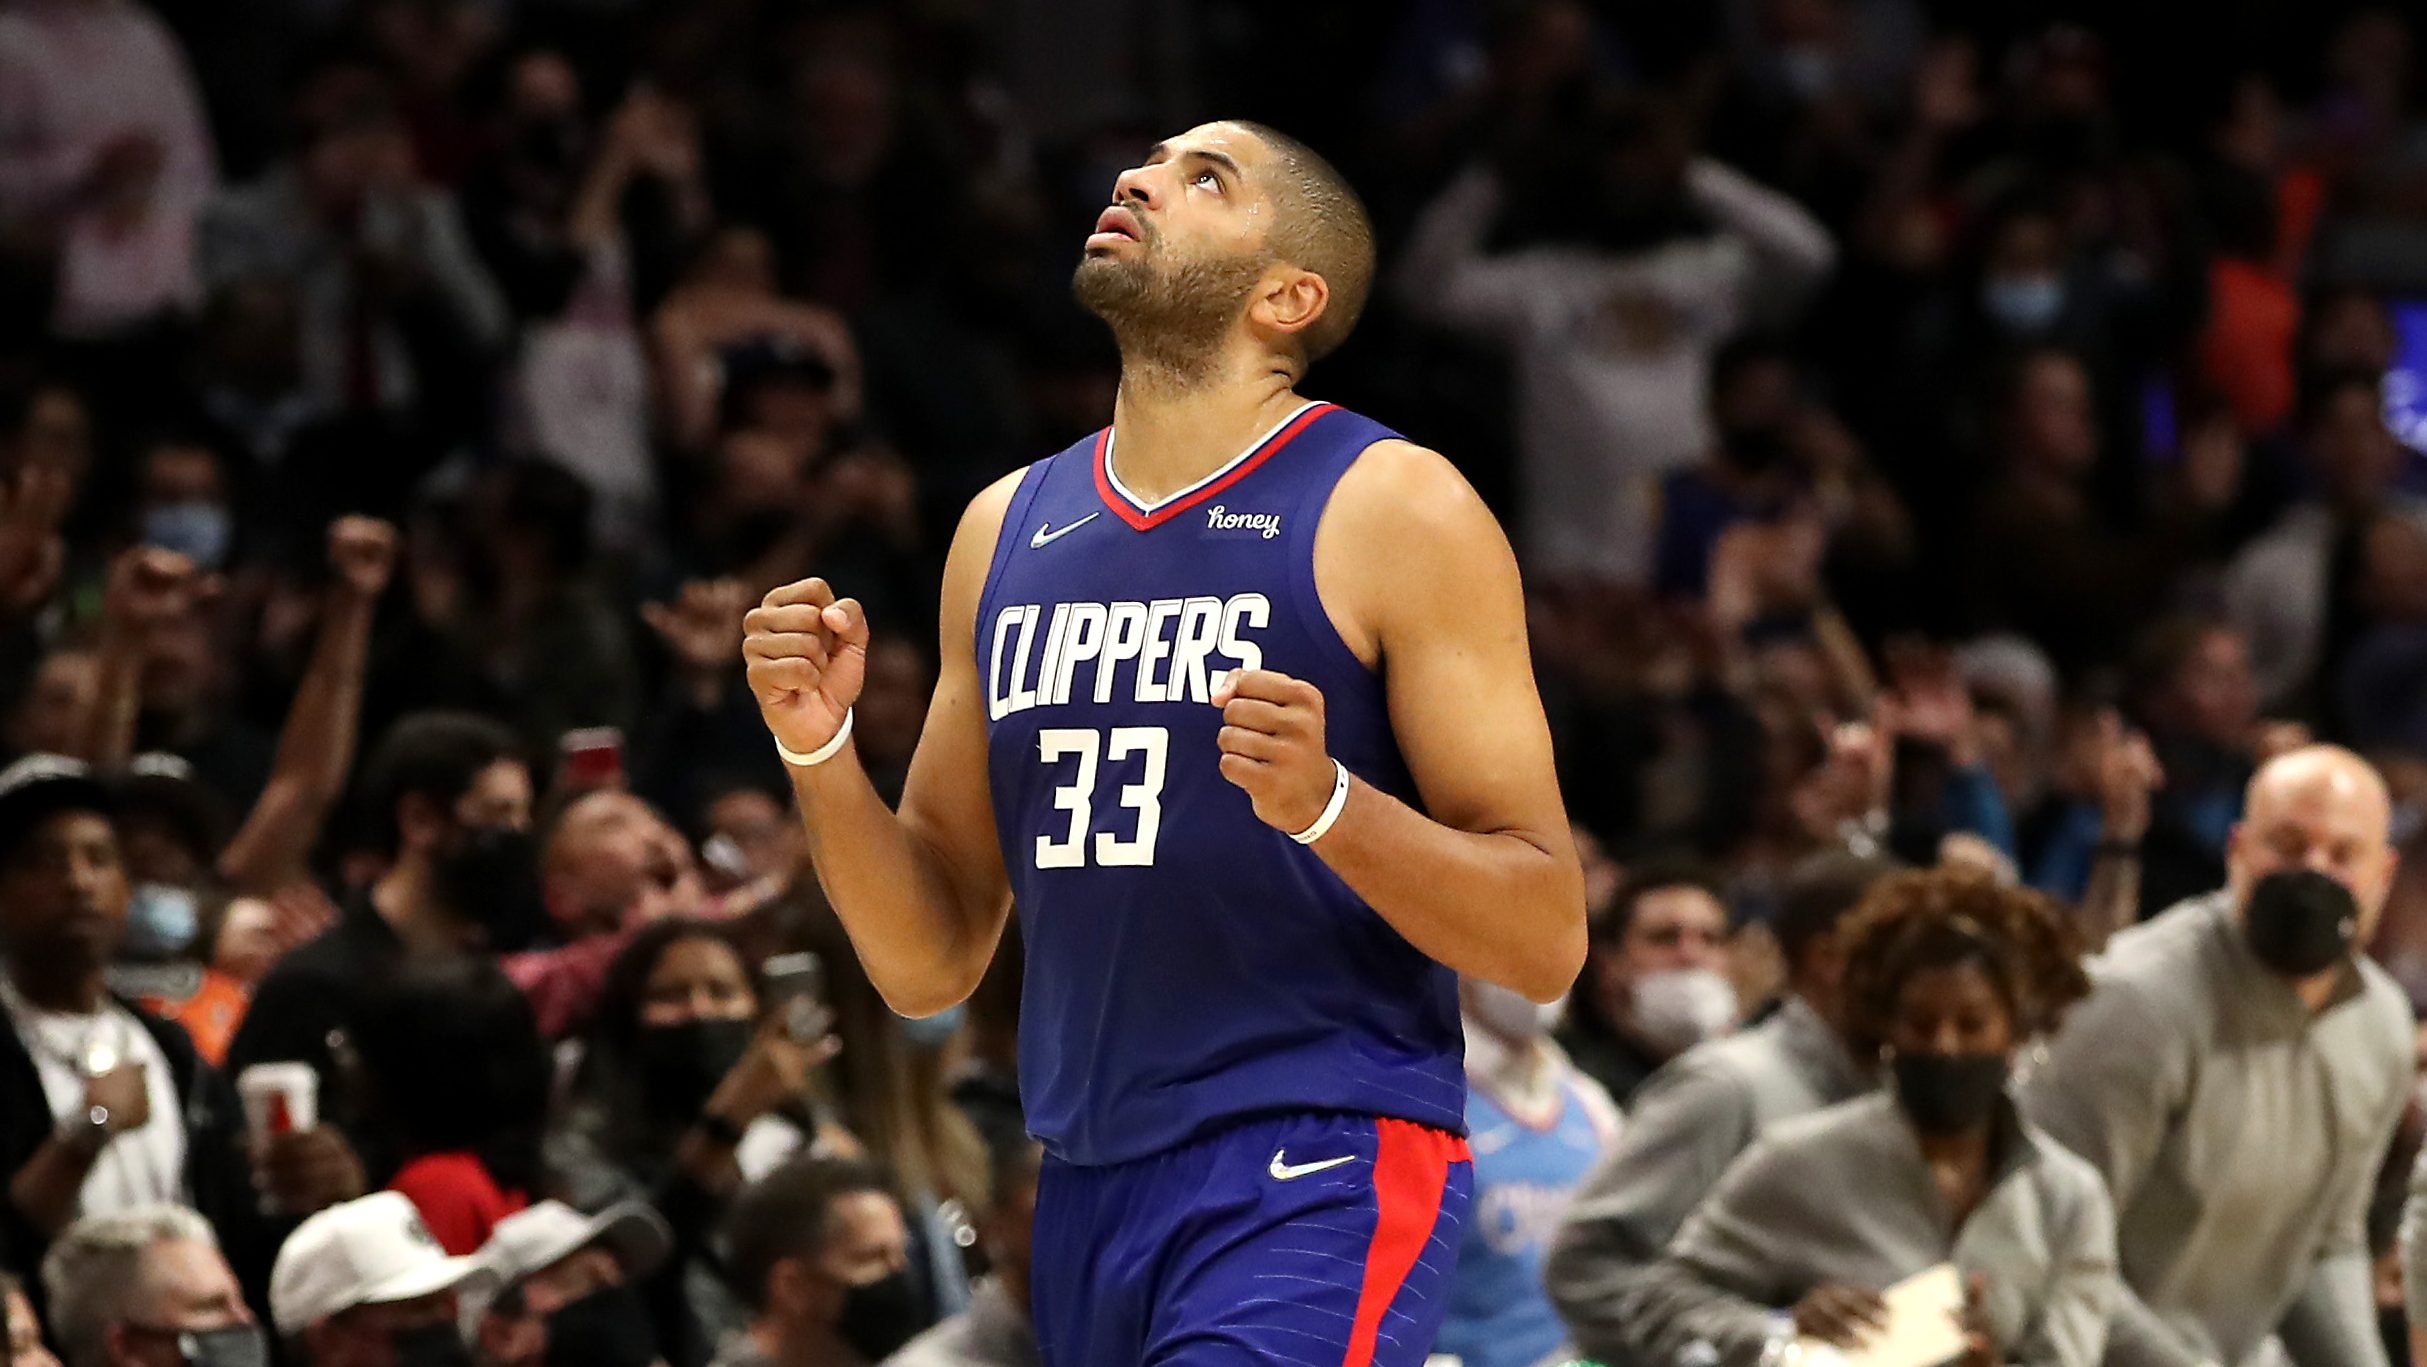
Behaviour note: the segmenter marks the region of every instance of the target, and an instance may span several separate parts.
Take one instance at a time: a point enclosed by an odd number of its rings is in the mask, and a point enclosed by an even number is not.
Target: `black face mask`
[[[2339,882],[2312,869],[2279,871],[2259,879],[2250,891],[2244,913],[2246,940],[2255,956],[2275,971],[2294,977],[2312,976],[2349,957],[2357,935],[2359,912],[2351,891]]]
[[[526,947],[541,917],[535,841],[529,832],[507,827],[467,827],[436,854],[436,894],[455,915],[486,930],[490,949],[507,951]]]
[[[643,1026],[637,1038],[637,1060],[644,1094],[653,1111],[665,1116],[687,1118],[696,1115],[749,1046],[755,1027],[749,1019],[698,1019],[672,1024]]]
[[[257,1325],[243,1324],[205,1331],[191,1331],[178,1334],[178,1343],[184,1367],[268,1367],[269,1359],[265,1337]]]
[[[2009,1063],[2003,1054],[1896,1053],[1890,1058],[1896,1098],[1916,1129],[1927,1134],[1961,1133],[1981,1127],[1989,1121],[2005,1089]]]
[[[849,1287],[836,1327],[836,1333],[860,1355],[872,1363],[888,1357],[933,1322],[917,1288],[906,1269],[869,1284]]]
[[[629,1286],[609,1286],[564,1306],[547,1318],[546,1367],[648,1367],[658,1359],[654,1327],[640,1298]]]
[[[1720,450],[1725,460],[1736,469],[1748,474],[1760,474],[1786,465],[1793,456],[1787,433],[1779,426],[1763,424],[1738,427],[1722,431]]]
[[[469,1347],[453,1325],[445,1322],[433,1322],[396,1333],[390,1339],[392,1358],[397,1367],[473,1367],[474,1360]]]

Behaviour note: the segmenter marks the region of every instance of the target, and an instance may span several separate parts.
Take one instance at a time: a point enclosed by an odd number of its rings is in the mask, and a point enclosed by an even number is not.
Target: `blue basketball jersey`
[[[1231,668],[1281,670],[1324,693],[1328,751],[1368,784],[1413,803],[1416,794],[1391,732],[1381,680],[1339,638],[1316,594],[1312,543],[1335,483],[1366,446],[1395,434],[1335,405],[1310,404],[1204,482],[1151,505],[1128,495],[1112,472],[1109,429],[1029,468],[1010,503],[977,617],[976,661],[985,686],[992,799],[1027,951],[1020,1080],[1029,1125],[1058,1160],[1082,1166],[1124,1162],[1169,1149],[1235,1120],[1278,1111],[1346,1112],[1398,1118],[1462,1134],[1465,1087],[1454,974],[1415,950],[1318,858],[1254,816],[1248,796],[1221,776],[1212,686]]]
[[[1571,1199],[1615,1139],[1614,1109],[1583,1092],[1590,1084],[1578,1075],[1561,1081],[1561,1110],[1548,1124],[1534,1124],[1516,1115],[1478,1081],[1470,1093],[1468,1111],[1474,1179],[1471,1207],[1465,1222],[1445,1321],[1434,1346],[1437,1353],[1457,1357],[1468,1367],[1532,1367],[1562,1347],[1566,1331],[1544,1288],[1543,1266],[1550,1242]]]

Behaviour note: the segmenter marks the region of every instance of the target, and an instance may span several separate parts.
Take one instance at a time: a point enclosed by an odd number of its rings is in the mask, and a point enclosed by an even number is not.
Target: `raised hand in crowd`
[[[205,575],[184,554],[141,544],[122,552],[111,562],[105,582],[102,605],[100,682],[81,757],[99,769],[113,770],[123,766],[133,757],[144,667],[157,633],[184,623],[218,596],[222,586],[218,577]]]
[[[733,676],[737,650],[744,636],[744,620],[750,610],[747,586],[734,579],[687,581],[672,602],[641,604],[640,616],[657,634],[672,657],[681,689],[700,707],[712,707]]]
[[[254,1182],[273,1210],[291,1217],[304,1216],[364,1194],[368,1186],[363,1164],[341,1131],[325,1123],[312,1129],[277,1135],[260,1142],[253,1155]]]
[[[359,717],[377,605],[393,578],[400,547],[396,527],[378,519],[351,516],[337,519],[328,528],[326,556],[330,576],[314,648],[288,714],[270,777],[241,827],[219,856],[219,875],[234,890],[267,895],[307,877],[306,864],[332,810],[343,795],[357,749]]]
[[[22,617],[41,607],[56,589],[65,560],[65,543],[59,531],[75,495],[73,474],[48,463],[28,463],[0,492],[0,615]]]

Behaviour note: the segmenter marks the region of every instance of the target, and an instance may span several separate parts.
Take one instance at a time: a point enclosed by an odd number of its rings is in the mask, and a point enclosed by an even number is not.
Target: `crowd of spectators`
[[[2404,1355],[2396,1214],[2418,1126],[2412,1023],[2427,993],[2427,49],[2417,14],[2371,3],[2062,6],[1897,0],[852,3],[847,0],[0,0],[0,1010],[0,1243],[11,1366],[244,1362],[586,1364],[1019,1363],[1037,1152],[1017,1110],[1017,941],[965,1009],[912,1021],[885,1007],[808,874],[790,790],[740,675],[741,615],[767,589],[815,571],[865,601],[875,628],[856,737],[881,791],[899,793],[931,689],[940,552],[971,493],[1108,421],[1119,359],[1067,279],[1115,174],[1160,137],[1221,114],[1274,123],[1337,160],[1372,202],[1384,274],[1360,333],[1309,385],[1447,453],[1503,515],[1527,574],[1531,638],[1591,892],[1592,958],[1562,1012],[1467,984],[1475,1132],[1533,1137],[1483,1168],[1450,1335],[1473,1367],[1520,1367],[1567,1343],[1613,1361],[1736,1361],[1794,1325],[1840,1338],[1875,1320],[1885,1282],[1950,1256],[2038,1279],[1973,1289],[1967,1332],[2018,1362],[2348,1364]],[[2300,932],[2343,904],[2370,957],[2346,976],[2301,957]],[[2306,864],[2357,900],[2268,880]],[[2262,1040],[2276,1070],[2202,1066]]]

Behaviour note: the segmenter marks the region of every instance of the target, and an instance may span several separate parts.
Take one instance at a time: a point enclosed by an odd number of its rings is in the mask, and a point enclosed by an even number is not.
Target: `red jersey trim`
[[[1094,452],[1094,476],[1099,497],[1106,507],[1135,530],[1148,531],[1232,487],[1272,457],[1314,421],[1337,408],[1336,404],[1318,403],[1306,409],[1242,457],[1200,485],[1150,509],[1141,506],[1114,485],[1109,467],[1111,427],[1099,431]]]

